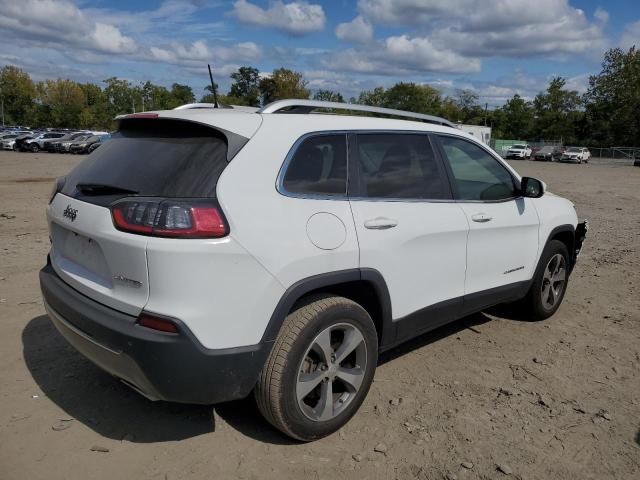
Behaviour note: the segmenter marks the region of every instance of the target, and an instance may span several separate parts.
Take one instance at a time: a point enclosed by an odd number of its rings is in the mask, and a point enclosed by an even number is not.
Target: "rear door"
[[[438,135],[441,151],[449,166],[455,197],[467,218],[470,227],[467,252],[467,272],[465,286],[465,296],[493,290],[496,295],[501,295],[500,287],[513,286],[532,277],[538,250],[539,219],[531,198],[522,198],[518,192],[518,181],[508,169],[486,149],[475,142],[455,136]],[[488,304],[492,303],[492,298],[487,298]]]
[[[466,265],[466,249],[468,226],[464,211],[454,202],[444,166],[433,150],[428,135],[421,133],[397,133],[364,133],[354,136],[350,148],[350,158],[354,158],[357,169],[354,182],[350,182],[350,199],[360,247],[360,267],[378,270],[385,279],[391,299],[392,317],[397,326],[398,340],[411,336],[452,319],[463,296]]]
[[[123,232],[114,227],[109,206],[114,202],[126,197],[141,198],[214,198],[218,178],[227,164],[227,145],[225,137],[215,129],[185,121],[132,119],[122,122],[121,128],[112,138],[68,174],[61,189],[47,210],[52,244],[50,258],[54,269],[65,282],[94,300],[131,315],[137,315],[145,305],[149,296],[149,285],[146,248],[149,237]],[[144,209],[140,207],[140,215],[148,215]]]

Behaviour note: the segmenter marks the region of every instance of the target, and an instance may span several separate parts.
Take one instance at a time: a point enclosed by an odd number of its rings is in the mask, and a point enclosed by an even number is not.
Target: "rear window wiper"
[[[77,190],[86,195],[101,195],[124,194],[136,194],[140,192],[133,190],[111,185],[95,183],[79,183],[75,186]]]

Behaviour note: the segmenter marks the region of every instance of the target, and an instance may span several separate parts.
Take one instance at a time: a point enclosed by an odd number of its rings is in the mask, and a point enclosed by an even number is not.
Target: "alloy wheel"
[[[551,257],[545,268],[543,278],[541,289],[541,295],[543,307],[547,310],[553,309],[556,305],[561,297],[565,287],[567,273],[565,257],[561,254],[557,253]]]
[[[340,323],[328,327],[318,334],[307,349],[299,368],[296,386],[296,395],[299,407],[306,417],[314,421],[328,421],[340,415],[355,397],[363,383],[367,366],[367,348],[363,334],[355,325],[348,323]]]

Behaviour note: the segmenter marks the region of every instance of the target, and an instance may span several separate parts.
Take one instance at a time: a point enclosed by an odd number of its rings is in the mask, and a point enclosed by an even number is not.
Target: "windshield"
[[[524,149],[525,147],[525,145],[517,144],[519,145],[514,145],[510,148],[517,149]]]
[[[553,147],[547,146],[543,147],[542,147],[539,152],[544,153],[549,153],[553,152]]]
[[[581,150],[580,148],[576,147],[572,147],[568,149],[567,152],[574,152],[572,153],[580,152]]]

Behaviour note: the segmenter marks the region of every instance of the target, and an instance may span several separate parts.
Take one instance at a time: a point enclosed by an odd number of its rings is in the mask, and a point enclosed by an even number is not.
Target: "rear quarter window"
[[[285,193],[319,195],[346,195],[347,185],[347,169],[346,136],[342,134],[322,135],[312,137],[305,140],[298,146],[287,165],[282,182]]]

